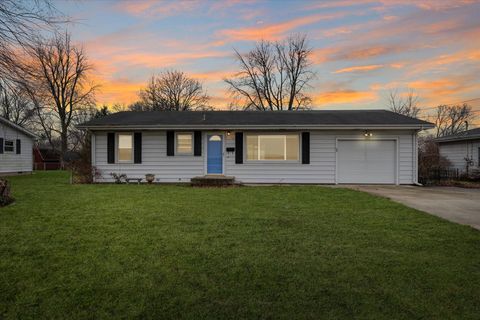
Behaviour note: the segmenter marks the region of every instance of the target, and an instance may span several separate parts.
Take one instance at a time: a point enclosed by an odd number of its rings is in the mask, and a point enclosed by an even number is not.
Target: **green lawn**
[[[478,319],[480,315],[480,231],[454,224],[381,198],[350,190],[309,186],[282,186],[200,189],[186,186],[110,185],[69,185],[67,173],[49,172],[11,178],[16,204],[0,209],[0,319],[53,318],[80,319],[143,318],[198,319],[205,318],[340,319]]]

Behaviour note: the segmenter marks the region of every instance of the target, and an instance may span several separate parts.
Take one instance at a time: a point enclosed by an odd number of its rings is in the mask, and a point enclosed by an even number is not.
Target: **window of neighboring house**
[[[118,161],[121,162],[131,162],[133,158],[132,156],[133,152],[133,138],[131,133],[122,133],[118,134]]]
[[[14,141],[12,140],[5,140],[4,145],[4,151],[7,152],[14,152]]]
[[[191,133],[177,133],[176,136],[176,154],[181,155],[188,155],[193,154],[193,134]]]
[[[246,134],[246,159],[250,161],[299,161],[299,134]]]

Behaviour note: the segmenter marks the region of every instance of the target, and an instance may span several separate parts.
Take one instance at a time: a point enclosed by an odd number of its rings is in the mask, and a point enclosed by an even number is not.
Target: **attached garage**
[[[337,140],[337,183],[350,183],[355,184],[359,183],[368,184],[393,184],[397,183],[397,140],[379,140],[371,139],[353,140]]]

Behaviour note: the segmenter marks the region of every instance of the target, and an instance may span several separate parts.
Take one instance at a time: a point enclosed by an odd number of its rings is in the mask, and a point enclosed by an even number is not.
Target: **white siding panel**
[[[192,155],[186,156],[181,156],[167,157],[166,152],[166,136],[165,131],[147,131],[142,133],[142,164],[136,164],[131,163],[125,164],[107,164],[107,132],[99,132],[95,133],[95,165],[102,176],[95,181],[100,182],[112,182],[113,180],[109,173],[125,174],[131,178],[144,178],[147,173],[154,173],[159,182],[189,182],[192,177],[196,176],[203,175],[203,156],[197,157]]]
[[[21,132],[9,126],[0,123],[0,137],[6,139],[14,141],[14,152],[5,152],[2,154],[0,154],[0,173],[8,173],[31,172],[33,168],[33,139]],[[21,154],[16,154],[16,139],[21,139]]]
[[[235,154],[224,152],[224,175],[235,176],[237,180],[246,183],[296,183],[335,184],[336,148],[336,138],[364,138],[362,130],[317,130],[310,133],[310,164],[292,163],[250,163],[246,161],[242,164],[235,164]],[[103,178],[96,181],[111,182],[110,172],[123,173],[130,177],[143,178],[146,173],[154,173],[160,182],[189,182],[192,177],[205,174],[205,145],[204,143],[201,157],[187,156],[166,157],[166,135],[164,131],[147,131],[143,133],[142,164],[107,164],[107,137],[105,132],[97,132],[95,142],[95,163]],[[414,167],[413,131],[402,131],[385,130],[372,132],[376,138],[387,138],[398,139],[399,184],[412,184]],[[226,137],[224,149],[228,147],[235,147],[234,132],[230,137]]]
[[[452,167],[459,170],[463,173],[466,169],[466,162],[465,158],[472,158],[474,163],[473,167],[478,168],[480,167],[479,156],[480,140],[472,140],[470,141],[460,141],[456,142],[440,143],[439,146],[440,154],[451,162]]]

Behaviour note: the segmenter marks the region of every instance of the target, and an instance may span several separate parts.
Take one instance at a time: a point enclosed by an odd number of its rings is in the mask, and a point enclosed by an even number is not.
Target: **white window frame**
[[[244,134],[244,161],[250,163],[273,163],[277,164],[290,163],[301,163],[301,150],[302,146],[301,144],[300,133],[296,132],[289,132],[285,133],[281,132],[249,132]],[[264,136],[272,136],[276,135],[285,136],[284,143],[284,160],[278,160],[270,159],[266,160],[258,159],[253,160],[248,158],[248,151],[247,138],[250,134],[250,136],[255,135],[258,137],[263,135]],[[286,135],[297,135],[298,141],[297,160],[286,160]],[[257,141],[259,148],[260,150],[260,143],[261,142]],[[258,152],[258,156],[261,154]]]
[[[116,135],[116,157],[117,163],[133,163],[134,161],[134,137],[132,132],[118,132]],[[130,135],[131,137],[131,144],[132,142],[131,149],[131,159],[129,160],[120,160],[119,153],[119,136],[122,135]]]
[[[194,136],[193,132],[175,132],[175,155],[185,156],[189,156],[194,154]],[[178,149],[178,135],[190,135],[191,137],[191,151],[189,152],[180,152]]]
[[[4,152],[13,153],[15,153],[15,140],[9,139],[4,139]],[[11,142],[12,144],[12,150],[8,150],[6,149],[7,147],[7,142]]]

